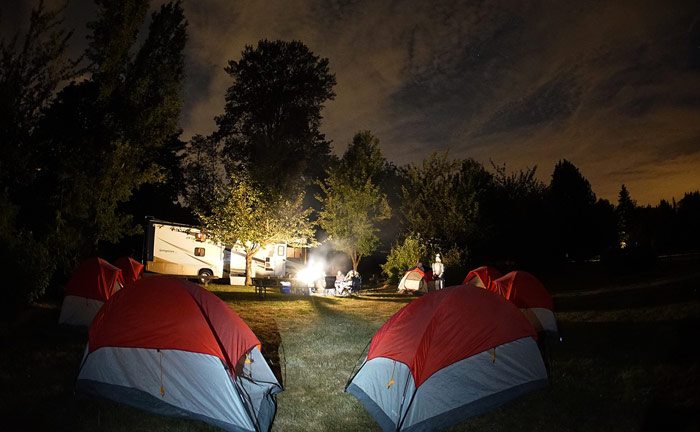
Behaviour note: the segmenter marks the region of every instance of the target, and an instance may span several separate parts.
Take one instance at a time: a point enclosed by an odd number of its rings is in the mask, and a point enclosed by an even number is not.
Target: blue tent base
[[[478,415],[482,414],[530,392],[546,387],[549,382],[545,379],[525,383],[491,395],[442,413],[406,428],[400,428],[401,431],[409,432],[430,431],[446,428]],[[355,384],[351,384],[346,391],[356,397],[385,432],[396,431],[398,427],[366,393]]]
[[[82,393],[110,400],[157,414],[170,417],[192,419],[204,422],[220,428],[228,432],[250,432],[233,424],[223,422],[203,415],[194,413],[177,407],[167,403],[149,394],[137,389],[90,380],[81,379],[76,382],[76,390]]]

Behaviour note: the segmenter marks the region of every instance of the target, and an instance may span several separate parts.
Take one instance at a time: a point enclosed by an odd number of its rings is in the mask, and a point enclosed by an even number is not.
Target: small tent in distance
[[[124,256],[119,258],[114,261],[114,265],[122,270],[122,273],[126,287],[132,284],[141,277],[144,269],[144,265],[130,257]]]
[[[159,414],[200,420],[228,431],[268,431],[276,413],[276,396],[282,389],[261,353],[260,342],[247,325],[226,303],[200,286],[182,279],[166,276],[155,276],[138,280],[132,287],[119,291],[99,312],[90,328],[87,348],[75,386],[79,392],[99,396]]]
[[[59,324],[80,328],[88,328],[97,312],[110,297],[124,286],[122,271],[108,262],[98,257],[94,257],[82,261],[74,271],[64,289],[64,297],[59,318]]]
[[[558,329],[554,313],[554,306],[552,297],[539,279],[529,272],[521,271],[513,271],[495,280],[492,284],[490,290],[502,296],[511,302],[522,311],[538,332],[546,332],[552,334],[558,334]]]
[[[431,292],[410,303],[395,314],[379,329],[372,339],[366,359],[345,390],[355,396],[385,431],[435,430],[444,428],[484,412],[526,393],[545,386],[547,382],[547,373],[535,339],[534,330],[517,308],[495,294],[471,285],[464,285]]]
[[[481,266],[470,271],[464,279],[463,284],[471,284],[481,288],[489,288],[493,281],[501,277],[502,273],[494,267],[488,266]]]
[[[407,271],[400,281],[397,290],[400,293],[412,292],[410,293],[421,292],[426,292],[431,291],[431,283],[433,283],[432,270],[424,270],[419,267],[413,267]]]

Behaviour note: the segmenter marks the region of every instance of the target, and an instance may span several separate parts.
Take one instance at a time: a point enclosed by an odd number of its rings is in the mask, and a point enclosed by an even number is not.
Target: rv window
[[[284,256],[285,254],[284,246],[280,245],[278,247],[278,251],[277,255],[280,256]]]
[[[199,257],[204,256],[205,256],[205,248],[201,247],[196,247],[194,250],[194,255]]]

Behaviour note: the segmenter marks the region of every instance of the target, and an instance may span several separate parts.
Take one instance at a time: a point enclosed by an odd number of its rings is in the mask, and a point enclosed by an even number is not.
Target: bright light
[[[304,283],[308,286],[313,286],[316,281],[325,277],[325,264],[324,260],[320,259],[316,259],[312,258],[303,269],[298,272],[295,277],[297,280]]]

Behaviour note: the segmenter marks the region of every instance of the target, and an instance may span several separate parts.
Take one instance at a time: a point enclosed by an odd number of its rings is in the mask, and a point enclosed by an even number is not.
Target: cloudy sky
[[[681,198],[684,192],[700,189],[700,3],[693,1],[616,0],[612,1],[418,1],[286,0],[274,1],[184,0],[189,27],[186,94],[182,123],[185,139],[196,133],[208,134],[214,129],[214,116],[222,113],[225,89],[231,84],[223,69],[229,59],[238,59],[244,46],[265,38],[303,41],[315,54],[328,58],[337,79],[336,98],[325,106],[322,130],[333,143],[335,153],[341,154],[356,131],[368,129],[380,138],[385,156],[396,164],[418,163],[434,150],[446,150],[455,158],[472,157],[490,167],[490,160],[511,170],[537,166],[540,179],[548,182],[556,160],[570,159],[590,181],[597,196],[615,201],[622,182],[640,204],[656,204],[662,198]],[[75,44],[80,44],[85,34],[84,25],[95,8],[86,0],[73,0],[68,10],[70,24],[76,27]],[[3,21],[21,16],[23,7],[17,5],[12,12],[3,7]]]

